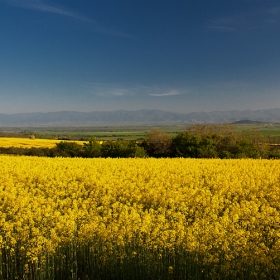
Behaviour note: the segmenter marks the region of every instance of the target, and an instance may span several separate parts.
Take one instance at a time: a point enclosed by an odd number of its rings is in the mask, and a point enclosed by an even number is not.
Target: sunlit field
[[[0,147],[9,148],[7,147],[26,148],[53,148],[57,145],[55,144],[61,142],[61,140],[43,139],[39,139],[21,138],[1,137],[0,138]],[[72,141],[70,142],[75,142],[82,145],[84,143],[81,141]]]
[[[5,156],[0,156],[0,235],[1,254],[0,279],[197,279],[278,279],[280,275],[280,162],[275,160],[163,159],[112,159],[48,158]]]

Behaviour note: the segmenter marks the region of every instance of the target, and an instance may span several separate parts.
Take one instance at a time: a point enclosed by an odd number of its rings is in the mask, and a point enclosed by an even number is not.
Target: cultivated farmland
[[[0,279],[278,279],[280,274],[280,162],[275,160],[164,159],[101,159],[16,157],[0,156],[1,175],[0,180],[0,236],[1,254]]]

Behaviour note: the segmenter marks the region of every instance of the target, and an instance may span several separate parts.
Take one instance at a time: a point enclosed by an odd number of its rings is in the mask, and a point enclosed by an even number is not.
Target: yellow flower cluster
[[[0,147],[9,148],[7,147],[26,148],[33,148],[31,147],[40,148],[54,148],[57,143],[61,142],[61,140],[43,139],[38,139],[22,138],[2,137],[0,137]],[[75,142],[82,145],[84,143],[80,141],[69,141],[71,142]]]
[[[0,156],[0,247],[0,279],[257,279],[279,279],[280,273],[280,162],[275,160],[163,159],[114,159],[48,158]]]

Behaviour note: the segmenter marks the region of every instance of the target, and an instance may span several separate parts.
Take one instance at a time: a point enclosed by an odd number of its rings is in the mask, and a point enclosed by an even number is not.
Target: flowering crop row
[[[31,147],[40,148],[53,148],[57,145],[56,144],[61,142],[61,140],[45,139],[38,139],[22,138],[2,137],[0,137],[0,147],[4,147],[6,148],[10,147],[23,148],[33,148]],[[75,142],[82,145],[84,143],[80,141],[68,141],[71,142]]]
[[[0,180],[0,279],[267,279],[279,279],[280,273],[280,162],[275,160],[163,159],[101,159],[16,157],[0,156],[1,175]]]

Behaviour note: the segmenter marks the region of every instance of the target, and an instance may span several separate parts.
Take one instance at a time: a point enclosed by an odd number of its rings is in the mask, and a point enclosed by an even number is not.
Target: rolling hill
[[[157,124],[181,124],[204,123],[211,123],[236,122],[245,120],[261,122],[280,122],[280,108],[273,109],[261,110],[250,111],[252,110],[238,111],[239,110],[225,111],[199,112],[188,113],[184,114],[157,110],[147,110],[127,111],[123,110],[113,111],[99,111],[87,112],[65,111],[42,113],[29,113],[7,114],[0,114],[0,126],[12,126],[16,127],[21,126],[77,126],[81,125],[86,126],[93,125],[117,125],[140,124],[150,125]]]

